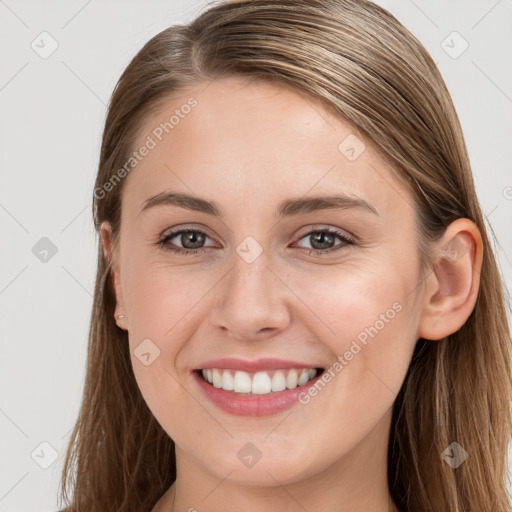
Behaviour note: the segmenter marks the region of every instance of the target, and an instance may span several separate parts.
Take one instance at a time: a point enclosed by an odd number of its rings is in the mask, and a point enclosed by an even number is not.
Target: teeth
[[[294,389],[298,386],[303,385],[316,376],[318,370],[312,369],[298,369],[266,371],[262,371],[251,373],[226,369],[203,369],[202,372],[203,379],[213,385],[214,387],[237,393],[249,393],[261,395],[282,391],[288,389]]]
[[[216,369],[213,369],[213,386],[217,388],[221,388],[222,384],[222,376],[220,371]]]
[[[282,371],[277,371],[272,378],[271,387],[273,392],[279,391],[283,391],[286,387],[286,380]]]
[[[222,385],[221,387],[225,390],[234,390],[234,379],[231,373],[227,371],[223,371],[222,380]]]
[[[252,394],[267,394],[271,392],[271,379],[266,371],[262,371],[254,374],[252,381]]]
[[[295,369],[291,369],[293,370],[290,370],[286,378],[286,387],[289,389],[293,389],[297,387],[297,383],[298,377],[297,372]]]
[[[298,379],[298,385],[300,386],[308,382],[309,378],[309,371],[306,371],[302,372]]]
[[[234,391],[238,393],[251,393],[252,384],[250,375],[248,373],[241,371],[236,371],[234,378]]]

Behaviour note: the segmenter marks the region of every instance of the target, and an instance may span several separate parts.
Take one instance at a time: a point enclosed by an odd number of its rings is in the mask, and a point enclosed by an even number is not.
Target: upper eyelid
[[[340,236],[345,236],[348,238],[355,239],[356,237],[348,231],[341,228],[324,225],[315,224],[317,225],[311,225],[303,230],[305,231],[300,230],[301,234],[297,235],[300,238],[313,232],[322,231],[329,231]]]

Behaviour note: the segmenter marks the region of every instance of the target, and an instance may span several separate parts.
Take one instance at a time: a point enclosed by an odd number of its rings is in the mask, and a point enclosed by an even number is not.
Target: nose
[[[290,320],[286,296],[290,293],[288,288],[275,272],[268,266],[268,262],[263,253],[254,262],[248,263],[237,255],[232,269],[224,278],[218,289],[219,297],[211,313],[211,320],[216,327],[222,330],[223,334],[238,340],[259,340],[274,336],[286,328]]]

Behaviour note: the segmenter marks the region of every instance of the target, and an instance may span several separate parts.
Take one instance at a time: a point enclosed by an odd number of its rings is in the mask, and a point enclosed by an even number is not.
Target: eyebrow
[[[283,201],[275,211],[274,216],[281,218],[310,213],[328,209],[337,209],[342,210],[355,208],[366,211],[378,216],[379,214],[373,205],[362,199],[356,196],[350,196],[343,194],[320,196],[309,196],[296,199],[290,199]],[[207,200],[188,194],[170,191],[166,191],[150,197],[144,201],[140,214],[141,213],[155,207],[164,205],[173,206],[222,218],[224,215],[222,207],[215,202]]]

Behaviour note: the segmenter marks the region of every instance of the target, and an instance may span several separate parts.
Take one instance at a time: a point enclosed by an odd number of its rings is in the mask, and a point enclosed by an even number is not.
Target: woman
[[[94,216],[100,243],[84,397],[67,456],[63,477],[63,506],[70,511],[174,511],[267,510],[508,512],[506,452],[511,433],[511,347],[502,284],[475,192],[461,126],[442,77],[424,47],[390,13],[365,0],[260,0],[222,3],[208,10],[188,25],[168,28],[149,41],[125,70],[113,94],[106,121],[94,198]]]

